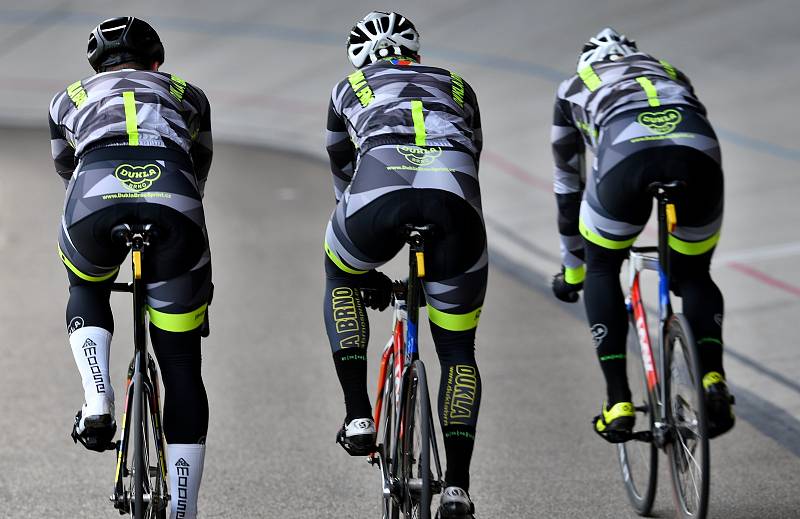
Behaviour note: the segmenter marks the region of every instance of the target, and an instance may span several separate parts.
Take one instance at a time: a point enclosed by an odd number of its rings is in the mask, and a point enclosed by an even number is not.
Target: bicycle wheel
[[[398,471],[396,467],[396,459],[393,455],[393,444],[392,439],[395,408],[394,407],[394,364],[390,360],[389,367],[386,371],[383,394],[383,401],[379,426],[382,431],[381,440],[379,447],[380,467],[382,474],[382,519],[398,519],[400,511],[399,500],[393,491],[395,487],[393,480]]]
[[[676,505],[681,518],[706,518],[709,492],[709,446],[702,376],[696,344],[688,322],[682,314],[676,314],[670,318],[667,325],[665,347],[668,363],[668,371],[663,379],[667,389],[667,418],[672,430],[672,438],[667,447]]]
[[[132,497],[131,504],[131,514],[134,519],[166,519],[167,515],[166,505],[160,497],[167,490],[158,466],[150,467],[150,451],[151,443],[156,441],[155,436],[150,434],[149,392],[144,388],[143,377],[135,374],[131,427],[133,470],[130,493]],[[153,444],[154,451],[158,452],[158,447]]]
[[[416,360],[408,371],[407,388],[402,421],[402,456],[401,465],[403,469],[402,485],[404,489],[404,513],[406,518],[419,519],[431,519],[431,487],[430,454],[431,433],[430,404],[427,386],[427,380],[424,365],[420,360]]]
[[[133,395],[131,425],[131,441],[133,464],[133,473],[131,493],[131,514],[134,519],[145,519],[144,505],[145,483],[147,479],[145,474],[146,464],[144,457],[144,451],[146,444],[145,438],[146,430],[144,422],[143,381],[142,373],[135,373],[132,380],[134,391]]]
[[[623,481],[629,500],[637,514],[644,516],[648,515],[652,508],[656,492],[658,457],[657,447],[653,442],[631,441],[617,444],[618,454]],[[628,357],[632,361],[634,377],[631,384],[632,400],[639,418],[644,417],[646,421],[645,426],[652,432],[654,421],[654,405],[653,396],[648,389],[639,339],[637,334],[635,322],[631,319],[629,325],[627,344]]]

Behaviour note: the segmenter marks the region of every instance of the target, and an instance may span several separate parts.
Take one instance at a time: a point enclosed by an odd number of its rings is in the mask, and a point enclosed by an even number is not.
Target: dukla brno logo
[[[651,130],[653,132],[659,134],[664,134],[672,132],[682,120],[681,113],[674,109],[667,109],[667,110],[655,112],[641,112],[637,118],[637,122]]]
[[[129,164],[122,164],[116,168],[114,174],[117,179],[128,189],[135,192],[140,192],[149,189],[153,184],[161,175],[161,170],[159,166],[155,164],[148,164],[144,166],[133,166]]]
[[[422,148],[424,147],[405,145],[398,145],[396,148],[399,153],[404,156],[407,161],[417,166],[427,166],[433,163],[437,157],[441,156],[441,148],[436,147]]]

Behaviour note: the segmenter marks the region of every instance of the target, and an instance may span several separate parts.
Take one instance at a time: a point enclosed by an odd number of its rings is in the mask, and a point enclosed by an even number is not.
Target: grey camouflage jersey
[[[579,216],[581,200],[588,182],[591,189],[605,171],[591,171],[588,180],[585,168],[585,151],[587,147],[593,152],[597,170],[597,157],[605,155],[606,165],[618,162],[635,150],[635,146],[606,152],[605,148],[612,145],[603,141],[604,132],[608,130],[610,122],[620,114],[632,114],[635,121],[637,110],[644,117],[651,117],[640,121],[642,137],[631,142],[638,142],[637,146],[679,144],[670,138],[677,123],[666,119],[677,114],[677,110],[666,110],[657,107],[674,107],[688,110],[704,118],[706,110],[696,96],[688,77],[667,62],[643,53],[636,53],[616,61],[606,60],[588,66],[559,85],[555,102],[551,141],[555,164],[554,186],[559,212],[558,224],[561,241],[562,263],[575,282],[583,276],[569,272],[583,267],[583,243],[579,230]],[[711,143],[706,148],[715,148],[717,144]],[[718,155],[718,149],[708,152]],[[609,155],[613,155],[619,160],[613,161]]]
[[[328,113],[326,144],[330,159],[337,202],[352,179],[361,157],[369,150],[377,146],[398,144],[457,149],[472,155],[477,164],[482,147],[482,135],[479,110],[475,94],[469,84],[456,74],[444,69],[417,64],[403,59],[392,59],[378,62],[358,70],[333,87]]]
[[[51,100],[49,115],[52,154],[58,174],[68,183],[79,160],[85,152],[100,147],[116,145],[165,147],[182,150],[191,157],[201,194],[210,167],[212,152],[212,142],[209,103],[203,91],[171,73],[126,69],[101,73],[71,84]]]

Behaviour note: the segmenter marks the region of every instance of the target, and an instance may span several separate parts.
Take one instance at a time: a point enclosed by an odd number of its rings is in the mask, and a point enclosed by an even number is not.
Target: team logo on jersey
[[[117,179],[128,189],[135,192],[140,192],[149,189],[153,184],[161,175],[161,170],[159,166],[155,164],[148,164],[144,166],[134,166],[127,164],[122,164],[116,168],[114,174]]]
[[[437,147],[431,147],[425,148],[417,146],[403,145],[397,145],[396,148],[399,153],[404,156],[407,161],[416,166],[427,166],[433,163],[442,153],[441,148]]]
[[[657,134],[666,134],[674,131],[678,124],[682,121],[682,117],[679,111],[674,109],[667,109],[667,110],[656,112],[643,112],[638,115],[637,122]]]

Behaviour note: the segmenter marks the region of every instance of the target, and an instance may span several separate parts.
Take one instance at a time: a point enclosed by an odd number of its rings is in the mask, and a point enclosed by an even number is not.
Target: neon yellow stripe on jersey
[[[172,314],[158,311],[149,306],[146,307],[152,324],[158,328],[170,332],[187,332],[195,329],[202,325],[205,319],[207,304],[204,304],[192,312],[177,314]]]
[[[620,241],[608,239],[588,229],[582,218],[579,222],[579,229],[582,236],[589,241],[605,248],[615,250],[624,249],[632,245],[637,237]]]
[[[412,117],[415,131],[415,144],[418,146],[425,146],[427,137],[424,119],[423,108],[422,102],[419,100],[411,100]]]
[[[672,235],[668,236],[668,244],[670,248],[682,254],[691,256],[700,255],[712,249],[718,242],[720,238],[720,232],[717,232],[708,239],[698,242],[687,242],[679,239]]]
[[[92,276],[82,272],[68,259],[61,249],[59,244],[58,248],[59,256],[66,266],[77,276],[81,279],[91,282],[101,282],[109,279],[115,275],[118,271],[119,267],[113,269],[110,273],[100,276]]]
[[[123,99],[126,122],[126,128],[128,133],[130,146],[139,146],[139,138],[137,122],[137,117],[134,93],[133,91],[125,91],[123,94]]]
[[[579,76],[589,90],[593,92],[598,89],[602,85],[602,81],[590,65],[588,65],[582,69],[578,72]]]
[[[170,87],[170,94],[179,102],[183,100],[184,95],[186,87],[186,81],[179,77],[171,74],[170,77],[171,82]]]
[[[477,327],[482,308],[479,308],[471,312],[464,314],[453,314],[444,312],[436,309],[429,304],[427,304],[427,311],[429,318],[433,323],[447,330],[454,331],[465,331],[473,329]]]
[[[67,87],[67,94],[75,106],[76,108],[80,108],[83,103],[88,99],[88,95],[82,85],[81,81],[77,81]]]
[[[359,100],[360,104],[365,108],[374,98],[374,92],[368,84],[362,70],[358,70],[348,76],[349,83],[353,91]]]
[[[451,94],[454,100],[459,106],[463,108],[464,104],[464,88],[463,79],[455,73],[451,71]]]
[[[677,72],[675,68],[669,63],[665,60],[659,60],[660,63],[671,79],[676,80],[677,78]]]
[[[661,105],[656,88],[653,84],[648,77],[640,76],[635,79],[641,86],[645,92],[648,98],[649,106],[653,107],[657,107]]]
[[[326,239],[325,241],[324,247],[327,255],[339,269],[347,273],[352,274],[364,274],[368,271],[364,270],[357,270],[350,267],[346,265],[330,247]]]

